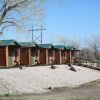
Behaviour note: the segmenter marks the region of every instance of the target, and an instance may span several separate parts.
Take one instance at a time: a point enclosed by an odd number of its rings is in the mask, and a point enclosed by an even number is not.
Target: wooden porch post
[[[53,62],[55,59],[55,50],[53,50]]]
[[[46,49],[46,64],[48,64],[48,49]]]
[[[71,60],[71,49],[69,52],[69,63],[71,64],[72,63]]]
[[[20,48],[18,48],[18,62],[20,66]]]
[[[67,52],[65,50],[65,60],[67,60]]]
[[[30,58],[31,60],[30,55],[30,48],[28,48],[28,64],[30,67]]]
[[[48,55],[48,49],[46,49],[46,64],[48,64],[48,58],[49,60]]]
[[[61,50],[59,50],[60,62],[61,65],[62,61]]]
[[[38,55],[37,59],[40,64],[41,59],[40,48],[38,50]]]
[[[9,64],[8,63],[8,59],[9,55],[8,54],[8,46],[5,47],[6,57],[6,66],[7,68]]]

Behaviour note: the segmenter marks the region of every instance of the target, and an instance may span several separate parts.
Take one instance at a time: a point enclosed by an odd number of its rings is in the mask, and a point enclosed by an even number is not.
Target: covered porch
[[[5,66],[6,67],[20,65],[20,47],[18,43],[14,40],[0,40],[0,66]]]

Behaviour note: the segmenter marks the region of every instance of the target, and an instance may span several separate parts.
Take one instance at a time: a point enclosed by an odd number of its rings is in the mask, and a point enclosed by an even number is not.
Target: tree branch
[[[2,21],[8,12],[14,9],[19,6],[19,5],[24,3],[28,1],[29,0],[26,0],[22,1],[18,3],[14,4],[16,5],[10,6],[7,8],[6,9],[7,3],[7,1],[4,5],[3,8],[4,10],[2,14],[1,15],[1,21],[2,23]],[[0,24],[1,26],[1,23]]]
[[[15,24],[14,23],[16,22],[9,21],[6,21],[2,22],[2,24],[7,23]]]
[[[2,26],[1,32],[5,31],[3,30],[11,26],[14,26],[12,25],[7,25],[3,27]]]

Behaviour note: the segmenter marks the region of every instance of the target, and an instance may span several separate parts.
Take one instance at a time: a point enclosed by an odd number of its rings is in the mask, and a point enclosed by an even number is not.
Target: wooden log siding
[[[71,51],[69,50],[67,51],[66,52],[66,63],[71,63]]]
[[[0,66],[3,67],[1,66],[6,66],[6,48],[1,46],[0,49]]]
[[[42,58],[41,61],[42,59],[42,64],[46,64],[46,49],[42,49],[42,53],[41,54]]]
[[[59,50],[55,50],[55,62],[56,64],[60,64],[60,55]]]
[[[28,48],[26,48],[22,47],[21,49],[20,47],[20,64],[23,65],[29,65],[29,57],[28,54],[29,56],[28,52]]]
[[[67,51],[67,63],[72,63],[71,57],[72,59],[71,55],[71,51],[69,51],[71,50]]]

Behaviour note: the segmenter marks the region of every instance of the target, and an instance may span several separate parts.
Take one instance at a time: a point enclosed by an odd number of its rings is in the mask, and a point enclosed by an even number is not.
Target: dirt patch
[[[78,86],[80,87],[71,88],[67,87],[55,88],[51,90],[51,92],[44,93],[38,94],[29,94],[13,95],[8,97],[2,96],[0,96],[0,100],[14,100],[12,99],[19,100],[100,100],[100,80],[97,80],[92,82],[86,83],[85,84]]]

